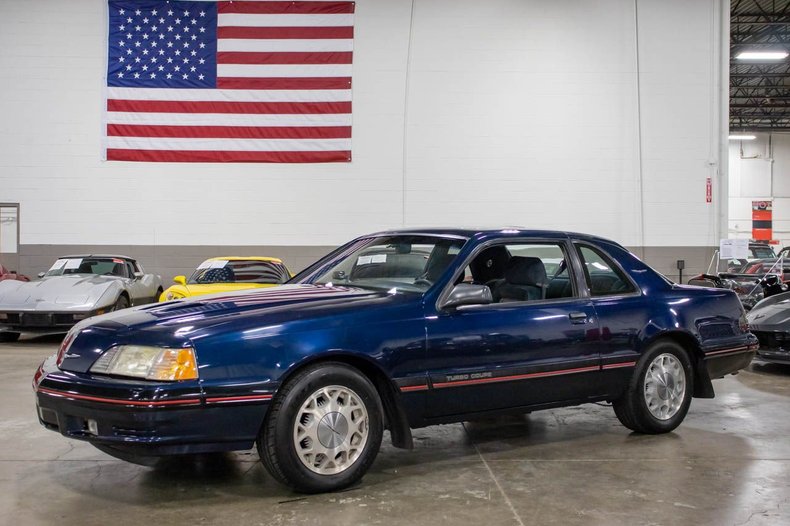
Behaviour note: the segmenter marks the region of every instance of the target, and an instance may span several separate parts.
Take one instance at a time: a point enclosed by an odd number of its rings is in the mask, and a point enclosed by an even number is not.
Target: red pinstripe
[[[235,402],[250,401],[264,401],[272,399],[273,395],[269,394],[264,395],[239,396],[221,397],[217,397],[207,398],[205,402],[209,403]]]
[[[105,403],[118,405],[137,406],[151,407],[177,405],[197,405],[201,403],[200,399],[178,400],[150,400],[146,401],[136,400],[127,400],[83,395],[62,391],[39,387],[37,391],[52,396]]]

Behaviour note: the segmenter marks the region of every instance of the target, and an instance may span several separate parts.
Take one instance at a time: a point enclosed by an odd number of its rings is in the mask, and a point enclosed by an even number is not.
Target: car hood
[[[267,323],[278,323],[294,319],[304,320],[332,314],[351,309],[363,308],[373,303],[396,301],[405,295],[352,287],[313,285],[285,285],[281,286],[213,294],[132,308],[92,318],[86,324],[119,330],[123,327],[134,330],[155,327],[169,328],[173,326],[189,325],[194,328],[203,327],[215,327],[220,323],[238,322],[241,317],[258,320],[265,315]]]
[[[59,368],[75,372],[85,372],[104,350],[114,345],[132,344],[170,347],[198,345],[203,338],[230,336],[236,333],[255,333],[275,329],[278,333],[312,329],[317,324],[325,324],[327,317],[331,317],[331,324],[335,326],[341,323],[343,313],[378,312],[379,307],[394,306],[415,301],[419,297],[412,294],[396,294],[352,287],[331,287],[311,285],[286,285],[265,289],[254,289],[233,293],[223,293],[126,309],[91,318],[76,325],[70,334],[76,335]]]
[[[39,280],[28,282],[6,280],[0,283],[0,310],[55,310],[84,307],[88,309],[101,305],[96,304],[104,293],[114,283],[118,283],[119,277],[79,274],[45,277]]]
[[[748,313],[747,318],[750,327],[756,330],[785,331],[790,331],[790,291],[773,296],[771,296],[761,301]]]

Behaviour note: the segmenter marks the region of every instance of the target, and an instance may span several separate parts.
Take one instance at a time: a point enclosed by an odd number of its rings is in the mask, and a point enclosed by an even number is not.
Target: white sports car
[[[52,333],[65,332],[76,323],[89,317],[111,311],[156,301],[163,290],[161,276],[145,273],[137,261],[127,256],[111,255],[75,255],[58,258],[47,272],[39,274],[40,279],[28,282],[9,280],[0,281],[0,341],[15,341],[22,332]]]

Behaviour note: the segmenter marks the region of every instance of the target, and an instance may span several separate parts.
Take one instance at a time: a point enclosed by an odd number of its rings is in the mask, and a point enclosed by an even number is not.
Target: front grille
[[[52,325],[51,314],[27,313],[23,313],[21,316],[21,325],[24,327],[44,327]]]
[[[17,325],[19,324],[20,314],[18,313],[7,313],[5,323],[13,325]]]
[[[781,348],[786,346],[790,341],[790,333],[784,332],[756,331],[751,331],[758,339],[761,347],[770,349],[775,348]]]
[[[52,317],[54,325],[73,325],[75,321],[73,314],[53,314]]]
[[[130,437],[141,438],[152,437],[156,436],[156,431],[152,429],[141,429],[131,428],[114,425],[113,424],[112,429],[114,435],[124,437]]]

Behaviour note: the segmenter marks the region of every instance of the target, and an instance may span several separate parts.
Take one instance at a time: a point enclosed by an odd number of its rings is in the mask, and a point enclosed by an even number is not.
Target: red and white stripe
[[[218,2],[217,89],[107,88],[106,155],[108,160],[168,162],[346,162],[351,160],[351,76],[353,44],[354,2],[274,1]]]

